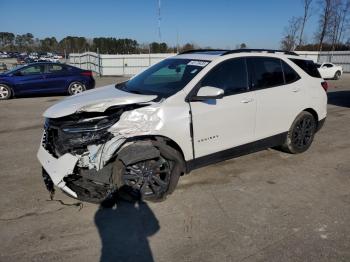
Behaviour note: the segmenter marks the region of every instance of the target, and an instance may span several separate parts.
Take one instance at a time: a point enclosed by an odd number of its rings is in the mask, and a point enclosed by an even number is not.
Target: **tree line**
[[[105,54],[123,54],[146,53],[162,53],[184,51],[200,47],[192,43],[187,43],[181,46],[169,46],[165,43],[153,42],[149,44],[139,44],[136,40],[125,38],[120,39],[113,37],[98,37],[90,39],[88,38],[76,36],[68,36],[59,41],[54,37],[47,37],[42,39],[36,38],[30,33],[16,35],[10,32],[0,32],[0,51],[5,51],[9,52],[13,51],[22,52],[47,52],[72,53],[76,52],[79,53],[89,51],[99,52]]]
[[[301,0],[303,7],[303,14],[300,16],[294,16],[289,20],[288,24],[285,28],[282,40],[281,41],[281,49],[291,51],[297,50],[314,51],[325,51],[350,50],[350,39],[348,35],[350,27],[350,0]],[[318,26],[311,39],[304,34],[307,23],[312,15],[316,15],[318,18]]]

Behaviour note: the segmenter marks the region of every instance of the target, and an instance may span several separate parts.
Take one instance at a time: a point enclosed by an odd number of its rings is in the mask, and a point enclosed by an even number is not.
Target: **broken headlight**
[[[67,124],[62,126],[61,128],[63,132],[70,133],[78,133],[91,132],[95,132],[107,129],[113,125],[118,119],[111,119],[108,117],[104,116],[100,116],[98,117],[90,118],[86,119],[82,119],[73,124]]]
[[[71,152],[81,153],[85,151],[87,146],[93,144],[102,144],[109,140],[112,135],[107,130],[120,119],[118,117],[108,116],[96,116],[94,117],[83,118],[77,119],[67,118],[55,119],[46,119],[45,124],[46,136],[45,147],[52,153],[57,156],[63,155],[64,153]]]

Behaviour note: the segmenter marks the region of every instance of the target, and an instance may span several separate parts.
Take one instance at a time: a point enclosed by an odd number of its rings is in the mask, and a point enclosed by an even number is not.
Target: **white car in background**
[[[333,79],[338,80],[341,76],[343,73],[343,68],[332,63],[324,63],[322,64],[317,64],[317,66],[322,78],[325,79]]]

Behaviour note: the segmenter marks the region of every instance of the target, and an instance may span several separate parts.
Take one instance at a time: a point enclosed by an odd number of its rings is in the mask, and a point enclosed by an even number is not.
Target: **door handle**
[[[254,101],[253,98],[246,98],[242,100],[241,103],[249,103]]]
[[[300,91],[300,88],[296,88],[292,89],[292,92],[296,93]]]

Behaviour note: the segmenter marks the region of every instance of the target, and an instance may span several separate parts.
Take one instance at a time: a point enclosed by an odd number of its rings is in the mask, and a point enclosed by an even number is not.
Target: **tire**
[[[316,120],[312,114],[308,112],[304,111],[298,115],[294,121],[290,129],[287,134],[285,142],[282,146],[282,150],[289,153],[294,154],[305,152],[311,145],[313,141],[314,136],[316,132]]]
[[[11,98],[12,96],[12,91],[10,87],[6,85],[2,84],[0,84],[0,100],[6,100]]]
[[[69,85],[68,90],[69,95],[76,95],[76,94],[84,92],[86,89],[85,85],[80,82],[76,81],[74,82],[73,82]]]
[[[339,71],[337,71],[334,76],[334,80],[339,80],[341,76],[341,72]]]
[[[183,162],[181,154],[177,151],[164,143],[154,142],[154,146],[159,150],[160,154],[159,158],[144,160],[137,162],[128,166],[123,163],[118,157],[116,160],[113,169],[113,183],[117,185],[119,197],[128,201],[143,200],[157,202],[165,200],[167,195],[171,194],[175,190],[180,176],[183,172]]]

